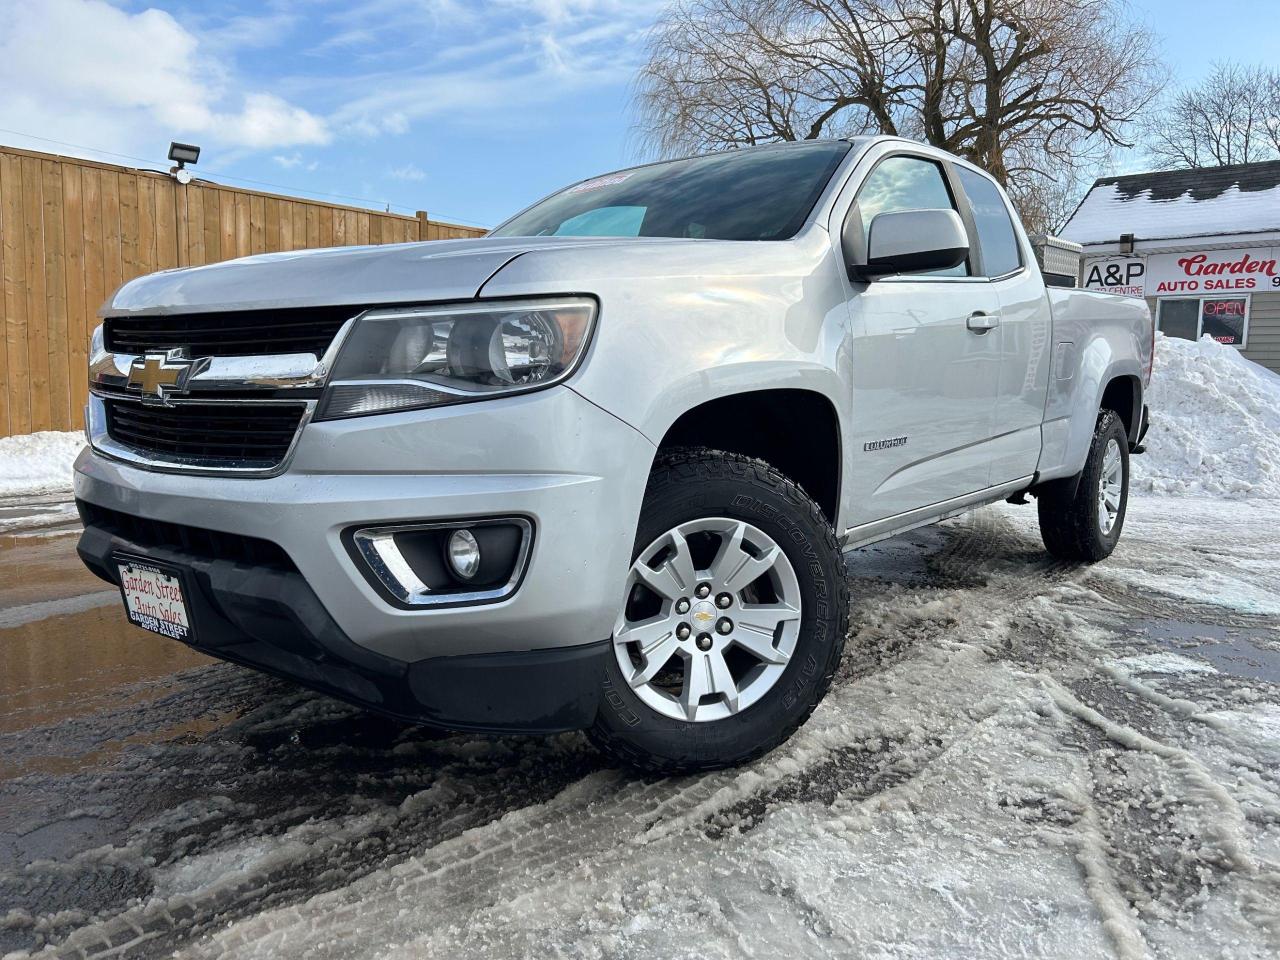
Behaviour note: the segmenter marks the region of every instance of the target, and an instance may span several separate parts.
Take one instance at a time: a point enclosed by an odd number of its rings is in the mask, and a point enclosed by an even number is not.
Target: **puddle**
[[[1275,631],[1197,622],[1187,622],[1169,619],[1140,619],[1131,623],[1136,631],[1181,654],[1198,657],[1208,662],[1222,673],[1245,679],[1260,680],[1280,684],[1280,648]]]
[[[79,529],[67,531],[20,535],[0,534],[0,569],[5,573],[0,579],[0,610],[41,602],[103,591],[112,588],[88,570],[75,553]]]
[[[35,620],[10,629],[0,629],[0,733],[49,724],[95,710],[114,688],[163,676],[211,662],[209,658],[180,643],[156,636],[129,624],[117,602],[72,613]]]

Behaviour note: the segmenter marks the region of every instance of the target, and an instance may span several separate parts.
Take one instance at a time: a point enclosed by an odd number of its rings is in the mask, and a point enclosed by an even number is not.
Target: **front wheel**
[[[1129,485],[1129,456],[1127,432],[1119,416],[1111,411],[1103,411],[1098,420],[1086,462],[1077,482],[1056,482],[1038,498],[1038,512],[1042,538],[1048,551],[1056,557],[1074,561],[1095,562],[1109,557],[1118,542],[1125,518]]]
[[[848,593],[841,553],[832,529],[814,502],[795,484],[762,461],[702,448],[664,453],[649,478],[624,599],[605,672],[600,712],[590,735],[604,751],[630,765],[665,775],[744,763],[781,743],[804,721],[825,694],[840,658],[847,624]]]

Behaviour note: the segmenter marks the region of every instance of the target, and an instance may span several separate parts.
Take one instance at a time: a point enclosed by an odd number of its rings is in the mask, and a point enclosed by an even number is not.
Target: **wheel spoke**
[[[671,621],[665,617],[657,617],[634,624],[626,624],[615,634],[614,643],[621,648],[635,643],[643,664],[631,672],[629,682],[633,688],[647,684],[668,663],[679,647]]]
[[[646,648],[642,648],[643,664],[631,676],[630,683],[633,688],[649,683],[662,669],[668,663],[679,648],[679,642],[673,632],[658,640]]]
[[[684,682],[680,697],[680,704],[688,720],[694,720],[702,697],[711,692],[712,682],[709,661],[705,656],[695,656],[686,662]]]
[[[790,656],[774,647],[775,625],[786,618],[779,618],[771,627],[740,618],[732,638],[734,643],[764,662],[771,664],[786,664]]]
[[[664,615],[660,615],[649,619],[632,623],[625,621],[616,632],[614,638],[615,644],[624,645],[635,643],[643,650],[673,631],[672,619]]]
[[[739,691],[721,651],[713,650],[705,656],[709,668],[711,687],[711,692],[721,694],[730,712],[736,712],[738,708],[738,695]]]
[[[677,530],[673,530],[670,534],[673,553],[667,562],[685,594],[691,593],[696,583],[697,576],[691,552],[686,538]]]
[[[637,575],[644,583],[665,599],[676,600],[691,593],[695,584],[696,576],[691,554],[686,540],[678,531],[672,530],[669,536],[672,553],[658,569],[654,569],[644,562],[637,563],[634,569]]]
[[[711,565],[710,571],[717,584],[726,591],[737,593],[771,569],[781,555],[781,550],[773,544],[758,557],[754,557],[742,548],[746,525],[739,523],[729,535],[725,537]]]

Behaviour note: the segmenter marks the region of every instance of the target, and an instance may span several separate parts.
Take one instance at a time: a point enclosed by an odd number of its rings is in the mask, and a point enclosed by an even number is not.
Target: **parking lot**
[[[116,593],[78,566],[74,515],[58,500],[6,508],[3,569],[24,571],[0,588],[0,949],[70,955],[524,956],[868,956],[1272,956],[1280,946],[1280,629],[1280,573],[1273,544],[1280,504],[1149,497],[1134,500],[1122,545],[1107,563],[1086,569],[1048,560],[1035,533],[1033,508],[1002,506],[847,555],[854,599],[848,651],[832,694],[792,742],[746,769],[654,782],[605,766],[583,737],[496,739],[446,735],[391,723],[143,633],[125,623]]]

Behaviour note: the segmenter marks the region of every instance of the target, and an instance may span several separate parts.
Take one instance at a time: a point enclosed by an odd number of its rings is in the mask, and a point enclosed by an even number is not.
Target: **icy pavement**
[[[371,719],[347,707],[229,666],[189,661],[137,670],[132,679],[36,701],[0,685],[0,948],[52,956],[325,957],[1275,957],[1280,951],[1280,523],[1280,502],[1147,498],[1134,500],[1119,550],[1092,569],[1050,561],[1040,547],[1032,508],[1000,506],[849,555],[854,621],[842,673],[828,698],[792,742],[748,768],[695,778],[649,781],[604,766],[581,737],[501,740],[443,736]],[[75,607],[98,586],[57,598],[14,602],[55,604],[48,620],[0,628],[0,663],[11,676],[17,649],[125,634],[112,607]],[[67,548],[48,532],[20,548],[34,555]],[[38,677],[43,690],[65,691],[70,679]]]

